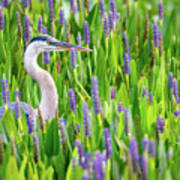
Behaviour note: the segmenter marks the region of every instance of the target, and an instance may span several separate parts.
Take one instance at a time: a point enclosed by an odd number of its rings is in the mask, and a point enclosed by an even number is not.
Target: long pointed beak
[[[51,45],[54,45],[59,48],[65,50],[69,51],[73,48],[77,50],[76,51],[88,52],[92,51],[92,49],[86,48],[81,46],[75,45],[69,43],[58,41],[56,42],[52,42]]]

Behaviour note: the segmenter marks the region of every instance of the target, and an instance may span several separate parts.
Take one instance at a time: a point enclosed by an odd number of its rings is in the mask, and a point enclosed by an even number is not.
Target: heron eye
[[[51,44],[51,42],[49,41],[47,41],[47,44]]]

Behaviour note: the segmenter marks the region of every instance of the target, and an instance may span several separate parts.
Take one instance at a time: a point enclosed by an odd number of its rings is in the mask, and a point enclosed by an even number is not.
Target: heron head
[[[72,49],[73,48],[77,50],[75,51],[92,51],[92,50],[87,48],[76,45],[70,44],[71,43],[62,42],[48,35],[40,35],[42,36],[38,36],[34,38],[30,41],[28,46],[33,45],[34,49],[35,47],[39,52],[50,51],[68,51]]]

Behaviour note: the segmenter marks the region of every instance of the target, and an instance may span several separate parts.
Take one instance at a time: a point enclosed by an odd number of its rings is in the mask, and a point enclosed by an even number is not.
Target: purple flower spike
[[[70,0],[71,10],[73,13],[76,13],[76,8],[75,1],[74,0]]]
[[[50,55],[49,57],[50,53],[48,52],[43,52],[44,57],[43,55],[43,57],[45,66],[46,64],[47,66],[50,62]]]
[[[174,110],[174,114],[176,117],[177,119],[180,115],[180,111],[176,110],[175,112]]]
[[[20,97],[20,92],[19,91],[15,91],[16,96],[16,100],[15,109],[16,113],[15,111],[16,119],[22,118],[21,117],[21,111],[19,99]]]
[[[52,22],[54,19],[54,7],[53,0],[48,0],[49,7],[50,19]]]
[[[164,132],[165,120],[163,117],[158,117],[157,120],[157,128],[159,131],[159,132],[163,133]]]
[[[106,15],[104,18],[104,34],[106,38],[109,37],[109,32],[108,19]]]
[[[84,167],[83,160],[83,154],[84,154],[82,146],[80,141],[78,140],[75,141],[75,146],[77,147],[79,156],[79,165],[83,167]]]
[[[69,90],[69,100],[70,108],[75,114],[76,112],[76,102],[75,98],[74,89],[73,88]]]
[[[149,100],[152,105],[153,102],[153,95],[151,91],[149,94]]]
[[[142,95],[144,98],[147,94],[147,88],[143,88],[143,92]]]
[[[61,143],[63,147],[64,151],[65,149],[64,150],[65,146],[65,135],[64,131],[63,126],[65,126],[65,120],[63,118],[59,120],[59,128],[61,136],[60,135],[61,139]]]
[[[118,105],[118,111],[120,114],[123,110],[123,103],[121,101]]]
[[[128,55],[130,50],[129,49],[129,43],[128,38],[126,33],[123,33],[123,41],[125,53],[128,53]]]
[[[33,121],[32,117],[28,114],[26,114],[27,123],[28,127],[28,132],[30,135],[33,131]]]
[[[28,7],[28,0],[22,0],[23,7],[26,8]]]
[[[146,152],[148,151],[148,147],[149,141],[146,137],[144,139],[143,137],[142,143],[143,147],[143,151]]]
[[[163,18],[163,4],[162,0],[160,0],[158,7],[159,7],[159,19],[162,20]]]
[[[82,109],[83,109],[84,126],[85,136],[88,138],[90,135],[90,131],[89,122],[90,124],[89,119],[89,110],[88,105],[85,101]]]
[[[154,45],[157,47],[159,47],[159,31],[158,33],[159,29],[158,31],[158,26],[155,22],[155,24],[153,24],[153,33]]]
[[[87,170],[87,174],[89,178],[91,176],[92,168],[91,157],[90,153],[86,153],[85,158],[84,169],[86,170],[85,173]],[[90,178],[88,179],[90,180]]]
[[[24,18],[24,31],[25,29],[24,36],[24,41],[25,43],[29,42],[29,41],[31,37],[30,38],[31,34],[30,29],[30,24],[29,17],[26,15]]]
[[[3,9],[0,5],[0,30],[4,30],[5,28],[5,24],[4,26],[5,22],[4,24],[4,18]]]
[[[92,95],[94,106],[94,110],[97,115],[98,113],[102,114],[102,109],[99,97],[98,93],[99,95],[98,88],[98,82],[97,77],[93,77],[92,80]]]
[[[116,95],[116,91],[112,86],[110,87],[111,93],[111,99],[115,99]]]
[[[4,7],[8,9],[9,5],[9,4],[8,0],[4,0],[4,4],[3,2],[4,6]]]
[[[150,156],[153,157],[157,156],[156,155],[155,141],[154,140],[150,140],[149,145]]]
[[[42,31],[43,34],[47,34],[47,27],[43,26]]]
[[[177,104],[178,102],[179,104],[179,100],[178,89],[178,84],[176,79],[174,77],[173,84],[173,94]]]
[[[130,154],[133,167],[133,170],[136,174],[138,170],[139,159],[138,146],[135,138],[131,138],[130,143]]]
[[[105,180],[105,173],[103,165],[103,161],[104,157],[103,156],[100,152],[96,152],[94,161],[94,165],[95,179],[98,180]]]
[[[2,94],[3,102],[6,104],[8,104],[9,100],[9,95],[8,84],[4,74],[3,73],[3,77],[0,81],[2,82]]]
[[[145,154],[142,155],[141,167],[142,175],[141,173],[141,178],[142,180],[146,180],[147,178],[146,179],[147,175],[147,171],[148,167],[147,160],[147,155]]]
[[[85,21],[84,24],[84,41],[87,43],[85,44],[90,44],[90,35],[89,26],[87,21]]]
[[[82,34],[78,33],[77,40],[78,45],[81,46],[82,44],[81,40],[82,41],[81,35]]]
[[[104,17],[105,9],[105,7],[104,0],[99,0],[100,11],[101,17]]]
[[[130,74],[131,73],[130,66],[130,62],[129,55],[130,54],[126,53],[124,55],[124,71],[126,74]]]
[[[171,88],[173,88],[173,74],[170,72],[168,76],[169,78],[168,82],[168,86]]]
[[[70,52],[71,64],[71,65],[73,69],[76,68],[77,64],[77,53],[75,48],[72,48]]]
[[[59,24],[62,24],[60,25],[65,26],[65,22],[64,11],[65,10],[61,9],[59,11],[60,18],[59,19]]]
[[[81,130],[81,125],[80,124],[76,124],[77,132],[78,134]]]
[[[112,11],[114,20],[116,21],[117,10],[116,7],[115,0],[110,0],[110,10]]]
[[[38,22],[38,30],[41,34],[43,31],[43,26],[42,17],[40,15]]]
[[[109,15],[109,29],[113,31],[114,29],[114,23],[113,12],[110,12]]]
[[[106,157],[106,159],[107,159],[111,158],[112,154],[112,144],[110,136],[109,129],[106,128],[104,131],[105,141]]]

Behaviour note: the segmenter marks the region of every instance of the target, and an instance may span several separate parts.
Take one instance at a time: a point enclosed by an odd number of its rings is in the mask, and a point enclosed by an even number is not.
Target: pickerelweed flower
[[[42,34],[47,34],[47,27],[43,26],[42,32],[44,33]]]
[[[76,5],[74,0],[70,0],[71,10],[71,12],[76,13]]]
[[[75,98],[74,89],[73,88],[69,90],[69,100],[70,108],[75,114],[76,112],[76,102]]]
[[[121,101],[118,105],[118,111],[120,114],[123,110],[123,103]]]
[[[143,92],[142,95],[143,97],[147,96],[147,88],[143,88]]]
[[[101,17],[104,17],[105,11],[105,7],[104,0],[99,0],[99,4]]]
[[[154,45],[157,47],[159,47],[159,33],[158,26],[155,22],[153,25],[153,33]]]
[[[115,5],[115,0],[110,0],[110,9],[113,14],[113,17],[116,22],[117,17],[116,19],[117,12],[116,3]]]
[[[18,12],[17,11],[16,16],[17,20],[18,32],[19,37],[22,38],[23,36],[23,32],[20,18],[20,13]]]
[[[20,92],[19,91],[15,91],[16,99],[16,101],[15,104],[16,102],[15,107],[15,111],[16,119],[22,118],[21,117],[21,109],[19,100],[20,96]]]
[[[59,19],[59,24],[62,24],[60,25],[65,26],[65,22],[64,11],[65,10],[61,9],[59,11],[60,18]]]
[[[34,160],[37,164],[39,158],[38,145],[38,136],[37,135],[33,135],[33,139],[34,151]]]
[[[150,155],[151,157],[155,157],[156,155],[155,141],[154,140],[150,140],[149,143],[149,149]]]
[[[3,12],[3,8],[0,6],[0,30],[4,30],[5,28],[4,16]]]
[[[164,132],[165,120],[163,117],[158,117],[157,120],[157,128],[160,133],[163,133]]]
[[[104,35],[106,38],[109,37],[109,29],[108,20],[107,16],[104,16]]]
[[[23,7],[26,8],[28,7],[28,0],[22,0]]]
[[[178,89],[178,83],[176,79],[174,77],[173,82],[173,94],[177,104],[178,102],[179,104],[179,100]]]
[[[65,126],[65,121],[62,117],[59,121],[59,128],[61,136],[59,137],[61,137],[61,141],[60,141],[63,147],[63,150],[65,150],[65,135],[64,131],[63,126]]]
[[[110,11],[109,16],[108,20],[109,18],[109,28],[112,32],[114,30],[115,20],[114,22],[113,13],[114,12]]]
[[[163,4],[162,0],[160,0],[158,7],[159,9],[159,19],[162,20],[163,18]]]
[[[83,167],[84,167],[83,158],[84,152],[80,141],[78,140],[75,141],[75,146],[76,146],[78,150],[79,160],[79,165]]]
[[[107,159],[111,158],[112,154],[112,143],[109,131],[110,130],[106,128],[104,131],[105,143],[106,155],[106,159]]]
[[[103,166],[104,162],[103,163],[104,157],[103,156],[99,151],[97,152],[96,152],[94,160],[94,165],[95,179],[98,180],[105,180],[105,176],[104,165]]]
[[[75,48],[72,48],[70,52],[71,65],[73,69],[76,68],[77,64],[77,53]]]
[[[41,15],[38,20],[38,30],[41,34],[43,31],[43,23]]]
[[[77,131],[76,133],[79,133],[81,130],[81,126],[78,122],[76,125]]]
[[[90,135],[90,125],[89,118],[90,120],[89,113],[88,103],[84,102],[82,109],[83,111],[84,127],[84,132],[86,137],[88,138]]]
[[[33,121],[32,117],[28,114],[26,114],[27,123],[28,127],[28,132],[30,135],[33,131]]]
[[[125,54],[126,52],[129,56],[130,55],[129,52],[130,54],[129,43],[128,38],[126,33],[123,33],[123,42]]]
[[[148,167],[147,160],[147,155],[144,153],[143,152],[141,163],[141,170],[142,174],[141,172],[141,178],[142,180],[146,180],[147,178],[147,171]]]
[[[138,170],[139,158],[138,146],[135,138],[131,138],[130,143],[130,150],[129,150],[132,163],[133,169],[133,170],[136,174]]]
[[[110,89],[111,93],[111,99],[115,99],[116,95],[116,91],[111,85]]]
[[[143,151],[146,152],[148,151],[148,147],[149,141],[147,138],[148,137],[145,137],[142,139]]]
[[[77,42],[80,47],[82,44],[82,40],[80,32],[79,31],[77,38]]]
[[[92,77],[92,88],[91,89],[92,93],[92,97],[94,105],[94,110],[97,115],[98,113],[102,114],[102,109],[99,97],[98,84],[98,82],[97,77]]]
[[[125,128],[125,132],[127,136],[129,133],[129,110],[130,109],[124,108],[124,118]]]
[[[5,78],[5,74],[3,74],[3,78],[0,80],[2,83],[2,94],[3,102],[6,104],[10,103],[9,102],[9,93],[7,79]]]
[[[44,59],[43,57],[44,61],[44,64],[47,65],[50,63],[50,52],[43,52],[43,55]]]
[[[8,8],[9,7],[9,3],[8,0],[4,0],[4,2],[3,3],[5,8]]]
[[[175,112],[174,110],[174,116],[175,114],[176,118],[180,116],[180,111],[176,110]]]
[[[159,50],[160,58],[162,56],[163,52],[163,36],[161,31],[159,31]]]
[[[173,89],[173,73],[171,71],[168,76],[168,86]]]
[[[84,24],[84,41],[87,43],[85,44],[90,44],[90,35],[89,26],[87,21],[85,21]]]
[[[24,42],[27,43],[28,43],[31,37],[30,26],[29,16],[28,18],[27,14],[24,18],[24,32],[25,30],[24,35]]]
[[[84,168],[88,171],[88,174],[90,177],[92,169],[91,158],[91,154],[90,153],[86,153],[85,158]]]
[[[125,73],[130,75],[131,72],[130,67],[130,61],[129,57],[130,57],[128,53],[125,53],[124,56],[124,71]]]
[[[149,100],[152,105],[153,102],[153,95],[151,91],[149,94]]]
[[[54,7],[53,0],[48,0],[49,8],[50,20],[53,21],[54,19]]]

